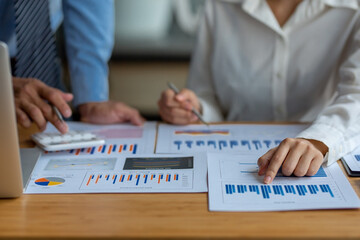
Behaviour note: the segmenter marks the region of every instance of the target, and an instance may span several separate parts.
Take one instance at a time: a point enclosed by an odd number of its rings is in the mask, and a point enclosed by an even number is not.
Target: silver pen
[[[193,107],[191,111],[198,117],[200,121],[206,125],[209,125],[203,118],[201,114]],[[168,83],[168,87],[176,93],[174,94],[179,94],[180,91],[178,89],[173,83],[169,82]]]
[[[53,110],[54,111],[56,115],[62,123],[63,122],[64,122],[63,118],[61,114],[55,105],[51,105]]]

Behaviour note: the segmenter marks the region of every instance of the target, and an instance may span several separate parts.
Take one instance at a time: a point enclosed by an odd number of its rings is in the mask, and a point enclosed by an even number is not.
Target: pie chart
[[[40,178],[36,180],[35,179],[35,184],[42,186],[53,186],[63,184],[65,181],[65,179],[57,177],[47,177],[45,178]]]

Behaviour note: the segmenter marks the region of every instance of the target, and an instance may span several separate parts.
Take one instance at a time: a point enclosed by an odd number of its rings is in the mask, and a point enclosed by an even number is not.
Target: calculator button
[[[62,137],[60,136],[53,136],[52,138],[52,142],[55,143],[61,142],[62,141]]]

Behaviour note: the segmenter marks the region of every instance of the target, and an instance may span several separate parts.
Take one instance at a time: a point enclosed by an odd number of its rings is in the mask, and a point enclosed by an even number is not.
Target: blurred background
[[[202,11],[205,0],[115,0],[115,45],[112,58],[109,63],[110,71],[109,81],[110,83],[110,99],[115,100],[122,101],[133,107],[137,108],[148,120],[159,120],[157,104],[159,98],[162,91],[167,88],[167,81],[171,81],[179,88],[184,88],[187,77],[191,53],[195,39],[198,24]]]

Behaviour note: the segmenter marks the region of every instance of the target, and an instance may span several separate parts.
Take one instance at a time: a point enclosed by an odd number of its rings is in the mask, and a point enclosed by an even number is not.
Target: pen
[[[209,125],[203,118],[201,114],[193,107],[191,111],[198,117],[200,121],[206,125]],[[178,89],[173,83],[169,82],[168,83],[168,87],[176,93],[174,94],[179,94],[179,90]]]
[[[63,118],[61,114],[58,109],[57,109],[55,105],[51,105],[53,110],[58,118],[59,118],[61,122],[64,122]]]

